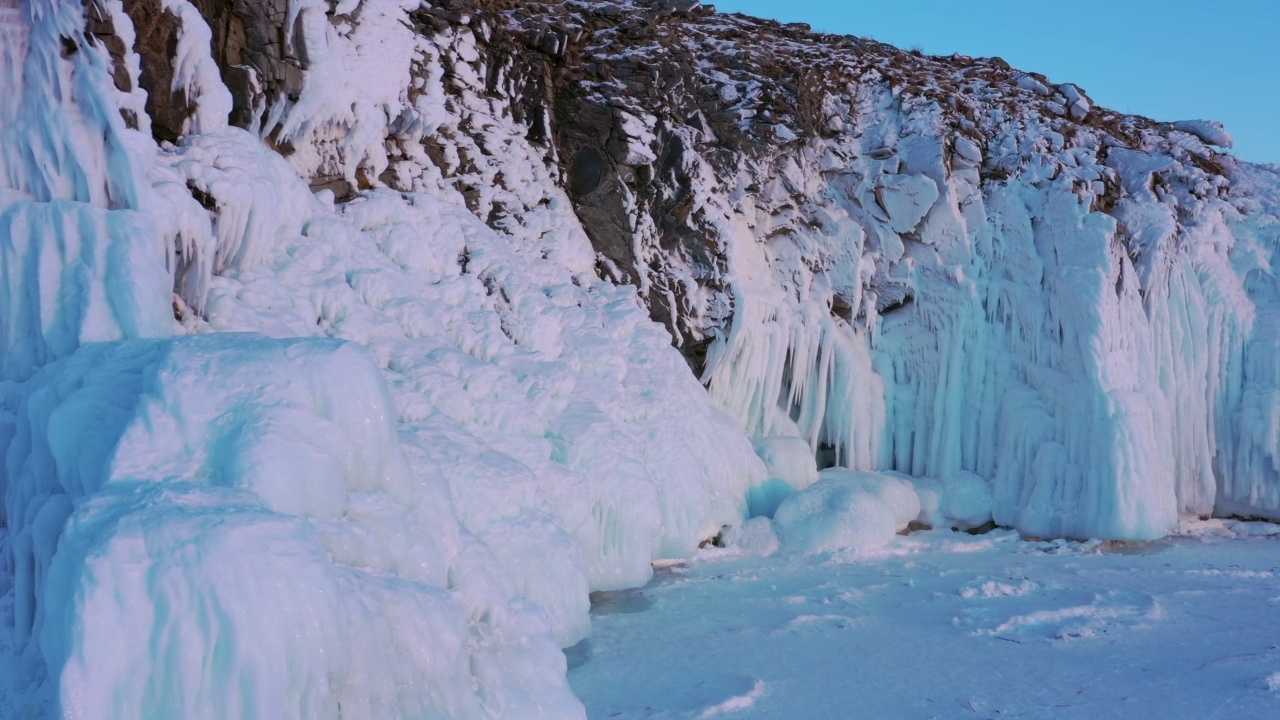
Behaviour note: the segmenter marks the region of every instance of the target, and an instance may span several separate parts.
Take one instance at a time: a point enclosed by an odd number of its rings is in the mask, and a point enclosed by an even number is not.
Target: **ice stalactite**
[[[130,149],[102,56],[85,40],[83,9],[77,5],[36,0],[0,10],[6,40],[0,77],[3,92],[17,112],[0,125],[0,301],[6,319],[0,325],[0,373],[9,378],[24,378],[45,362],[67,355],[83,342],[167,335],[171,330],[171,315],[165,311],[169,294],[164,248],[156,242],[147,216],[140,212],[145,176]]]
[[[223,83],[218,66],[210,54],[212,35],[210,28],[195,5],[187,0],[162,0],[163,9],[174,16],[176,25],[175,43],[170,60],[173,71],[171,92],[180,93],[191,110],[181,130],[185,136],[212,133],[227,126],[233,103],[231,95]]]
[[[866,235],[839,208],[829,208],[823,230],[809,230],[797,239],[787,235],[773,242],[761,242],[757,236],[765,220],[752,223],[752,215],[768,217],[767,201],[746,196],[741,201],[754,212],[742,213],[709,193],[703,200],[709,222],[725,242],[726,272],[733,305],[728,327],[718,330],[709,348],[703,378],[713,399],[753,437],[803,437],[815,451],[828,448],[832,462],[860,469],[871,469],[880,462],[884,435],[884,386],[875,371],[867,333],[853,327],[854,314],[866,311],[860,306],[867,301],[857,279],[861,271],[859,256]],[[834,253],[845,265],[828,273],[814,272],[800,262],[796,246],[806,243],[836,245]],[[705,177],[695,192],[707,193],[712,178]],[[786,283],[777,282],[780,275],[788,277]]]

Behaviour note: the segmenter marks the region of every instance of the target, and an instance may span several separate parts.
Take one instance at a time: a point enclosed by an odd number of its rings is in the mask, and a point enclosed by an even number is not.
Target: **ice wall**
[[[1012,149],[991,161],[1012,163],[1016,178],[986,184],[952,148],[969,140],[937,135],[937,106],[919,105],[910,112],[871,116],[893,135],[891,160],[869,158],[864,146],[889,143],[884,137],[838,138],[832,151],[818,143],[779,152],[781,182],[736,199],[718,193],[714,172],[691,185],[726,245],[725,277],[735,305],[727,329],[714,333],[705,371],[712,395],[753,434],[802,436],[816,452],[830,447],[829,462],[861,469],[889,469],[942,480],[966,472],[989,480],[996,499],[995,520],[1036,536],[1155,538],[1174,528],[1179,514],[1209,514],[1219,494],[1218,437],[1228,436],[1231,398],[1239,395],[1241,353],[1256,315],[1230,256],[1240,211],[1225,200],[1186,198],[1178,211],[1196,218],[1179,224],[1173,208],[1147,189],[1160,171],[1180,190],[1206,181],[1187,157],[1111,149],[1107,164],[1047,162],[1027,167]],[[1110,214],[1094,207],[1111,182],[1123,196]],[[869,121],[850,110],[844,122],[866,126]],[[835,150],[848,161],[823,171]],[[744,188],[757,176],[741,172],[733,182]],[[1030,136],[1054,131],[1031,125],[1021,131]],[[872,98],[867,105],[884,106],[890,98]]]
[[[607,10],[568,3],[522,26],[530,40],[564,32],[581,72],[566,76],[556,95],[562,154],[576,208],[612,276],[637,283],[656,318],[664,320],[717,401],[753,435],[803,437],[824,463],[902,472],[936,481],[977,477],[991,484],[995,521],[1035,536],[1154,538],[1169,532],[1182,514],[1236,513],[1274,516],[1273,449],[1270,302],[1275,209],[1253,198],[1274,191],[1274,178],[1229,157],[1230,134],[1211,121],[1164,123],[1096,108],[1082,88],[1011,68],[999,58],[931,57],[866,40],[819,35],[806,27],[652,4],[643,23],[630,23]]]
[[[757,434],[799,434],[816,448],[835,446],[835,462],[857,468],[890,469],[938,479],[969,472],[992,482],[996,521],[1035,536],[1155,538],[1174,528],[1179,514],[1210,514],[1238,471],[1223,472],[1219,437],[1235,437],[1232,404],[1239,397],[1244,349],[1267,335],[1254,332],[1255,308],[1232,254],[1242,212],[1225,199],[1187,194],[1177,207],[1169,197],[1205,181],[1186,155],[1112,149],[1106,164],[1018,166],[1014,178],[985,185],[963,168],[948,144],[961,142],[928,132],[938,119],[927,106],[901,116],[892,175],[874,162],[855,160],[833,174],[799,164],[812,221],[790,223],[786,232],[762,246],[749,233],[730,234],[729,269],[736,306],[730,331],[711,345],[707,371],[713,393]],[[1108,214],[1095,209],[1107,181],[1121,186],[1119,205]],[[896,201],[879,189],[915,187],[938,189]],[[761,253],[765,271],[733,263],[742,252]],[[754,198],[756,209],[792,200],[792,192]],[[857,255],[841,267],[846,238],[855,238]],[[1147,189],[1153,182],[1171,185],[1164,201]],[[1269,507],[1254,488],[1250,513]],[[801,161],[815,157],[813,149],[800,149]],[[854,433],[829,432],[832,426],[855,428]]]
[[[37,1],[0,5],[0,95],[8,99],[0,116],[0,314],[0,377],[23,378],[47,361],[70,354],[81,342],[168,335],[173,322],[166,309],[171,285],[164,262],[164,250],[141,208],[140,169],[126,146],[129,141],[110,86],[106,84],[102,56],[85,48],[83,11],[65,4]]]
[[[1242,339],[1231,337],[1220,348],[1211,348],[1210,362],[1229,374],[1231,394],[1216,407],[1222,429],[1218,442],[1214,468],[1220,481],[1217,503],[1222,510],[1247,516],[1280,517],[1280,446],[1277,421],[1280,417],[1280,377],[1275,364],[1280,318],[1277,305],[1277,252],[1280,246],[1280,168],[1273,166],[1241,166],[1239,177],[1251,190],[1243,205],[1248,214],[1232,223],[1230,237],[1219,237],[1219,242],[1233,244],[1232,267],[1242,279],[1245,291],[1256,310],[1253,331]]]

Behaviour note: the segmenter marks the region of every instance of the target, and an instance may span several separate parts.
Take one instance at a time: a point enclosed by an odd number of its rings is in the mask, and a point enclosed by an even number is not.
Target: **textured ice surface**
[[[783,717],[1041,717],[1122,719],[1136,716],[1188,719],[1218,716],[1261,718],[1274,716],[1280,690],[1280,652],[1271,633],[1259,633],[1277,610],[1275,539],[1244,539],[1249,524],[1264,532],[1276,526],[1241,522],[1232,531],[1213,522],[1177,537],[1150,543],[1125,544],[1024,542],[1005,530],[977,537],[946,531],[899,537],[881,557],[849,559],[826,556],[758,558],[726,550],[673,570],[632,597],[646,611],[598,615],[587,659],[569,670],[570,681],[592,716],[637,720],[656,717],[699,717],[760,685],[765,689],[752,705],[719,717],[759,720]]]
[[[505,706],[548,717],[573,716],[581,711],[561,679],[563,658],[546,630],[545,616],[524,600],[490,553],[458,525],[442,476],[415,474],[398,444],[394,406],[368,353],[340,340],[273,340],[257,336],[219,334],[171,340],[92,344],[41,371],[30,383],[6,457],[6,498],[13,547],[16,642],[37,647],[58,683],[56,705],[65,716],[130,717],[473,717]],[[487,672],[507,665],[527,668],[522,672]]]
[[[790,436],[772,436],[754,440],[755,450],[764,462],[770,478],[763,483],[752,488],[748,496],[749,511],[752,516],[772,516],[778,505],[793,492],[807,488],[818,480],[818,471],[812,448],[801,438]]]

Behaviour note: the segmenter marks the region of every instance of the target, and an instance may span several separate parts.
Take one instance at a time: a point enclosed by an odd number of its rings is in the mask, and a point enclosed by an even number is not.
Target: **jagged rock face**
[[[265,91],[296,99],[302,85],[306,48],[298,41],[289,22],[297,17],[287,1],[245,2],[241,0],[198,0],[189,6],[203,18],[211,35],[210,52],[235,103],[229,120],[239,127],[249,127],[262,108]],[[153,135],[159,140],[175,142],[190,130],[186,125],[197,104],[175,80],[180,41],[184,36],[184,19],[174,12],[172,4],[157,0],[126,0],[122,5],[131,22],[135,39],[132,49],[140,59],[142,83],[148,93],[146,107]],[[104,41],[116,61],[114,75],[118,89],[126,92],[130,89],[123,61],[124,50],[99,0],[90,0],[90,32]]]
[[[868,40],[811,33],[808,27],[720,14],[695,2],[347,2],[337,4],[196,2],[213,29],[213,54],[234,99],[230,120],[267,138],[316,189],[331,189],[339,199],[379,186],[417,192],[443,184],[462,193],[472,214],[521,242],[536,243],[566,199],[597,253],[596,272],[615,282],[632,284],[716,398],[753,436],[799,435],[829,462],[942,477],[971,472],[994,483],[998,521],[1041,535],[1150,536],[1166,531],[1177,515],[1230,507],[1274,514],[1269,490],[1235,484],[1279,452],[1240,424],[1251,381],[1238,354],[1263,334],[1253,324],[1270,296],[1246,282],[1250,257],[1264,256],[1275,235],[1267,211],[1233,183],[1242,172],[1221,148],[1230,138],[1212,123],[1160,123],[1095,107],[1083,89],[1011,68],[999,58],[929,57]],[[411,51],[385,58],[364,51],[379,36]],[[1094,501],[1122,515],[1098,519]],[[1053,504],[1061,497],[1082,499],[1066,510]],[[1209,350],[1184,351],[1198,337]]]

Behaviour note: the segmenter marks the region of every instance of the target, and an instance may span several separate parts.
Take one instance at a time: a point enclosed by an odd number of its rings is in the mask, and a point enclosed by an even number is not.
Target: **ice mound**
[[[779,546],[779,540],[770,519],[762,516],[749,519],[741,524],[727,528],[722,535],[722,543],[724,547],[732,549],[749,556],[767,556],[776,552]]]
[[[812,449],[804,439],[798,437],[775,436],[756,439],[753,444],[757,453],[764,462],[770,478],[751,489],[748,495],[749,512],[754,517],[765,516],[771,518],[778,506],[790,493],[810,487],[818,478],[818,471]]]
[[[841,550],[871,550],[888,544],[899,530],[905,529],[920,513],[920,502],[910,481],[883,473],[855,472],[840,467],[822,471],[819,481],[809,488],[790,496],[782,502],[772,519],[782,548],[796,552],[811,553]]]
[[[944,527],[965,530],[981,527],[992,520],[993,496],[990,481],[970,473],[960,471],[944,480],[933,478],[910,478],[921,505],[918,521],[933,528]]]
[[[92,344],[34,376],[5,455],[4,498],[15,566],[15,632],[29,659],[43,655],[65,716],[224,718],[475,717],[505,711],[521,717],[581,717],[582,710],[563,680],[564,662],[542,613],[522,597],[489,551],[458,525],[443,477],[415,475],[399,445],[395,407],[370,355],[355,345],[335,340],[274,340],[251,335],[221,334],[165,340]]]

